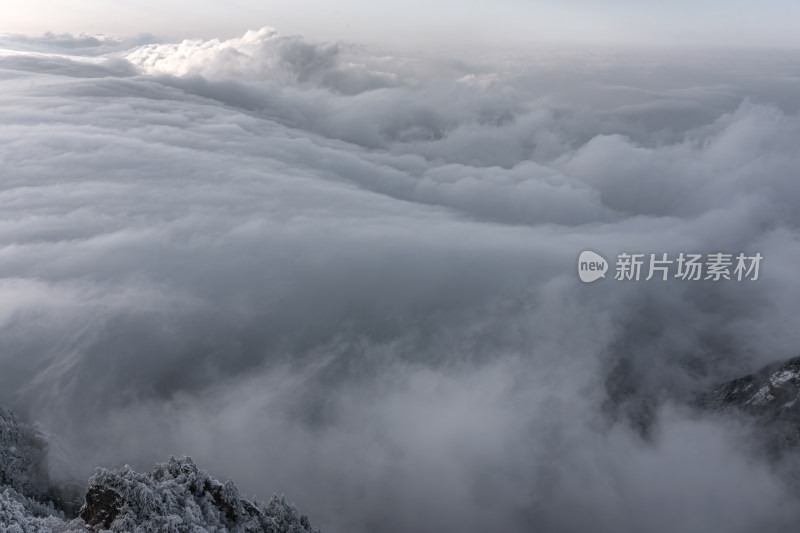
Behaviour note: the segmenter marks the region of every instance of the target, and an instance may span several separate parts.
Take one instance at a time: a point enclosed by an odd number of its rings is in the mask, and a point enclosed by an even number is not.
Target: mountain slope
[[[114,470],[99,469],[91,479],[78,518],[70,519],[70,506],[65,504],[65,491],[51,481],[47,473],[48,434],[40,428],[22,423],[9,411],[0,408],[0,533],[56,533],[98,531],[137,533],[243,533],[247,532],[280,533],[320,533],[283,497],[273,497],[267,504],[259,504],[242,498],[233,482],[222,483],[197,467],[190,457],[171,458],[147,473],[139,473],[127,466]]]
[[[85,504],[79,514],[90,528],[123,532],[146,533],[174,533],[194,531],[288,533],[320,533],[309,524],[307,516],[301,514],[282,497],[273,497],[269,503],[260,505],[242,498],[232,482],[223,484],[195,465],[191,458],[185,457],[178,459],[171,457],[167,463],[158,464],[151,472],[143,474],[126,467],[115,470],[100,469],[90,480]]]

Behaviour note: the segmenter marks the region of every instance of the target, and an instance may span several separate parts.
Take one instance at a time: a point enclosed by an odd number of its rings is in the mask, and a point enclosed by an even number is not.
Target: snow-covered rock
[[[269,503],[261,505],[242,498],[232,482],[222,483],[212,477],[205,471],[197,468],[191,458],[183,457],[157,465],[150,473],[139,473],[127,466],[116,470],[100,469],[90,480],[85,504],[79,514],[92,529],[119,532],[147,533],[216,532],[319,533],[310,524],[307,517],[301,514],[282,497],[273,497]]]
[[[753,432],[751,442],[763,451],[773,460],[796,458],[800,445],[800,362],[800,355],[790,360],[769,365],[754,373],[723,383],[701,399],[701,405],[704,409],[718,412],[724,416],[737,415],[747,417],[752,423]],[[790,486],[800,494],[800,464],[796,460],[782,461],[778,469],[787,480]]]
[[[49,485],[46,467],[46,457],[45,452],[47,443],[43,435],[34,428],[21,422],[10,412],[0,407],[0,485],[11,488],[18,492],[37,499],[44,499]]]
[[[757,415],[766,421],[800,421],[800,415],[800,382],[800,356],[784,362],[769,365],[754,373],[727,382],[717,387],[705,401],[708,405],[716,409],[733,407]]]
[[[53,533],[86,532],[83,521],[78,519],[67,522],[60,516],[55,514],[38,516],[31,511],[37,507],[36,502],[29,499],[10,489],[0,490],[0,530],[4,533]]]
[[[53,487],[48,475],[47,462],[47,437],[39,428],[22,423],[10,412],[0,407],[0,533],[39,533],[77,531],[85,531],[81,521],[67,522],[59,505],[58,489]]]
[[[150,473],[138,473],[129,467],[113,470],[99,469],[89,481],[79,519],[70,517],[70,508],[60,497],[63,493],[62,486],[54,487],[48,472],[48,454],[54,437],[38,426],[24,424],[8,411],[0,408],[0,533],[62,533],[95,531],[137,533],[238,533],[252,532],[273,533],[320,533],[283,497],[274,497],[265,505],[242,498],[232,482],[221,483],[196,466],[190,457],[171,458],[166,463],[158,464]]]

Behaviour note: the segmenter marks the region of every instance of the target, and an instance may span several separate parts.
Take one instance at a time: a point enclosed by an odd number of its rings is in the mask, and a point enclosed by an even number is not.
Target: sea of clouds
[[[708,532],[790,531],[800,518],[800,504],[776,467],[755,454],[747,422],[689,409],[692,394],[800,351],[800,58],[779,52],[544,49],[444,59],[424,53],[401,55],[347,43],[316,43],[267,28],[230,40],[163,42],[149,35],[127,41],[82,35],[0,36],[0,403],[46,425],[76,448],[61,474],[87,477],[94,465],[148,467],[172,454],[184,454],[263,499],[284,492],[326,532]],[[575,273],[577,254],[587,247],[613,258],[619,251],[760,253],[765,257],[757,282],[619,282],[609,279],[583,286]]]

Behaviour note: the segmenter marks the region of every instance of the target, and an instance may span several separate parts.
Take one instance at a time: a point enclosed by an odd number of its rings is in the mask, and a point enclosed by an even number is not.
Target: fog
[[[539,48],[511,55],[403,55],[347,42],[318,42],[267,28],[230,39],[171,41],[143,35],[131,41],[56,34],[0,37],[0,403],[46,425],[74,447],[71,458],[53,458],[61,474],[87,478],[95,465],[147,468],[171,455],[189,454],[203,467],[262,499],[284,492],[325,532],[551,531],[555,532],[790,531],[800,517],[797,495],[776,466],[758,455],[748,422],[691,409],[692,394],[800,351],[799,275],[800,59],[788,53],[613,49]],[[584,286],[576,275],[576,257],[588,247],[612,260],[619,253],[760,253],[765,257],[758,281],[601,281]]]

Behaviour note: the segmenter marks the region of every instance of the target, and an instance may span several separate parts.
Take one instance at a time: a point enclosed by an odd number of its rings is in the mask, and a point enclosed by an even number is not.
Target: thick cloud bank
[[[82,36],[2,37],[0,46],[0,403],[50,426],[76,448],[72,475],[87,477],[92,465],[149,467],[166,456],[188,454],[262,499],[284,491],[325,532],[566,531],[621,532],[792,531],[800,517],[800,503],[781,469],[758,455],[746,422],[691,411],[686,400],[710,385],[800,352],[800,180],[800,61],[789,55],[550,50],[511,57],[401,57],[344,43],[312,43],[265,29],[231,40],[158,42],[145,36],[133,43]],[[756,282],[580,282],[575,271],[577,254],[587,247],[602,253],[759,252],[765,257]]]

